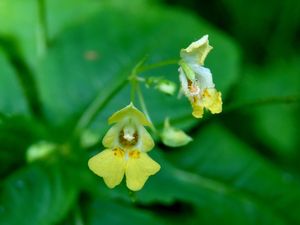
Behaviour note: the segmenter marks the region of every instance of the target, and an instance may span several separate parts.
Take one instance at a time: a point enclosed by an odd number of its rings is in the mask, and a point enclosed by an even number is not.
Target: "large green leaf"
[[[270,207],[267,198],[263,200],[234,186],[236,184],[223,181],[214,177],[205,176],[200,175],[198,171],[179,168],[169,163],[161,154],[149,153],[160,163],[162,168],[160,172],[154,176],[150,177],[143,189],[133,195],[129,195],[124,184],[113,190],[109,190],[98,178],[98,183],[90,184],[89,188],[94,197],[106,198],[107,196],[111,196],[111,201],[118,202],[122,199],[129,203],[135,203],[145,209],[149,210],[154,209],[159,209],[152,211],[158,216],[162,216],[169,223],[175,224],[183,219],[186,224],[212,224],[245,224],[249,225],[258,223],[263,224],[288,224],[288,221]],[[196,159],[194,152],[190,152],[189,157],[194,157]],[[171,212],[176,211],[176,214],[168,215],[169,210]],[[165,209],[160,212],[160,208]],[[194,151],[199,150],[197,147]]]
[[[249,118],[253,123],[245,131],[248,136],[250,132],[258,140],[280,157],[291,160],[300,154],[299,149],[300,144],[298,134],[297,123],[299,126],[300,98],[299,57],[290,58],[292,59],[281,61],[276,61],[264,68],[259,68],[251,67],[247,70],[236,91],[235,101],[242,104],[249,102],[261,101],[256,105],[252,105],[243,109],[244,119]]]
[[[230,195],[242,197],[243,204],[239,205],[230,200],[227,206],[221,205],[219,210],[233,210],[234,214],[231,218],[227,218],[228,214],[224,214],[224,219],[233,220],[243,213],[249,216],[247,220],[250,225],[256,221],[264,220],[263,224],[291,224],[300,224],[300,218],[298,213],[300,196],[299,182],[290,174],[277,168],[265,159],[256,154],[255,151],[237,139],[226,129],[218,125],[211,125],[201,130],[194,138],[194,142],[184,148],[169,154],[169,158],[177,165],[186,170],[199,176],[200,174],[226,186],[229,187]],[[217,201],[225,200],[228,192],[221,191]],[[208,208],[213,201],[210,199],[201,203]],[[253,205],[261,208],[258,212],[254,210]],[[255,217],[259,215],[259,211],[263,212],[260,219]],[[199,203],[202,200],[198,198]]]
[[[40,59],[43,57],[45,45],[47,45],[61,32],[67,27],[80,21],[84,21],[88,17],[96,11],[103,2],[77,0],[73,1],[41,0],[42,1],[32,0],[17,0],[12,3],[10,0],[2,0],[0,3],[0,20],[6,22],[3,22],[0,28],[0,37],[3,36],[10,39],[17,46],[19,51],[18,53],[29,66],[33,70],[38,64]]]
[[[63,172],[64,171],[61,167],[51,166],[32,165],[27,167],[26,167],[6,179],[5,181],[1,182],[0,207],[0,223],[4,225],[36,225],[41,225],[54,224],[63,218],[73,203],[77,192],[76,187],[73,183],[72,179]]]
[[[54,39],[67,28],[74,24],[81,23],[84,21],[88,20],[89,16],[95,14],[102,5],[103,5],[104,1],[84,0],[66,0],[62,1],[58,0],[46,0],[45,3],[46,15],[46,20],[48,31],[49,38],[52,40]]]
[[[238,58],[237,51],[234,45],[230,40],[203,21],[198,21],[192,16],[185,13],[156,8],[146,11],[142,10],[130,11],[108,6],[99,11],[98,15],[84,22],[81,26],[77,26],[61,35],[52,46],[40,67],[37,79],[41,94],[49,120],[60,123],[83,113],[90,104],[99,96],[104,98],[112,89],[116,83],[125,81],[134,65],[147,54],[149,55],[148,63],[152,63],[167,59],[179,58],[179,50],[204,34],[208,33],[211,37],[211,42],[215,49],[209,58],[207,64],[212,70],[215,75],[215,81],[220,90],[226,93],[237,77]],[[178,118],[189,116],[191,111],[186,99],[179,100],[156,93],[151,93],[151,97],[147,90],[146,97],[150,112],[155,123],[161,123],[165,117]],[[113,112],[129,103],[129,89],[123,89],[105,108],[94,124],[94,128],[103,128],[103,121]],[[177,80],[178,74],[176,65],[154,71],[150,74],[159,76],[164,75],[173,80]],[[180,30],[173,29],[174,23]]]

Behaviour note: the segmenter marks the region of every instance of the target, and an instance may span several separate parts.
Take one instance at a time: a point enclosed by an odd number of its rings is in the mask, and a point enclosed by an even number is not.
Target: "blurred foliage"
[[[300,76],[299,63],[300,1],[257,1],[247,2],[239,0],[205,1],[162,0],[150,1],[135,0],[126,2],[119,0],[105,1],[87,0],[0,0],[0,225],[94,224],[240,224],[300,224],[299,206],[300,196],[300,169],[298,161],[300,157],[299,124]],[[194,139],[188,146],[172,149],[168,148],[159,143],[150,155],[161,164],[162,169],[156,176],[152,176],[140,192],[131,193],[122,185],[112,190],[108,189],[99,177],[94,176],[87,168],[87,159],[101,150],[101,139],[108,127],[106,121],[109,115],[129,103],[127,77],[135,65],[147,55],[147,64],[151,65],[165,60],[178,59],[179,50],[205,34],[209,34],[213,50],[207,59],[207,66],[212,70],[216,85],[224,97],[224,111],[221,115],[208,116],[200,121],[192,119],[190,106],[185,98],[178,99],[145,87],[143,91],[153,122],[161,129],[165,116],[169,117],[172,125],[183,129]],[[26,162],[26,151],[39,143],[48,143],[55,147],[44,157],[31,163]],[[164,77],[178,83],[177,65],[170,65],[142,73],[144,77]]]

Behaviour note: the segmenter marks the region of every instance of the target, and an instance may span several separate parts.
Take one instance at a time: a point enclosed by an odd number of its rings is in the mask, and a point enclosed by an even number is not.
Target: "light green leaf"
[[[8,0],[2,0],[0,3],[0,21],[6,21],[0,25],[0,37],[4,37],[12,41],[15,45],[19,47],[20,52],[18,52],[31,69],[34,70],[45,53],[44,51],[45,45],[49,45],[51,41],[53,41],[57,35],[69,26],[85,20],[91,15],[94,14],[102,3],[93,1],[75,0],[76,1],[38,0],[15,0],[13,3]]]
[[[38,57],[38,41],[37,37],[38,21],[38,5],[36,0],[27,0],[25,1],[21,0],[17,0],[12,3],[11,1],[7,0],[2,0],[0,3],[0,20],[6,22],[2,22],[0,28],[0,36],[7,38],[14,42],[15,45],[20,46],[20,54],[28,64],[32,67],[36,64]]]

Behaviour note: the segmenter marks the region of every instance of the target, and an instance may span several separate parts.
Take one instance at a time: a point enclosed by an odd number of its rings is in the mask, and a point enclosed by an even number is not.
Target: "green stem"
[[[137,83],[137,80],[134,78],[133,77],[130,81],[131,88],[130,93],[130,99],[133,104],[135,101],[135,95]]]
[[[131,101],[134,102],[135,98],[135,93],[137,93],[142,109],[146,115],[150,122],[151,121],[148,112],[143,96],[138,83],[140,78],[137,76],[139,72],[147,70],[151,68],[151,69],[166,65],[174,64],[175,60],[170,60],[151,65],[147,67],[142,67],[147,58],[148,57],[143,57],[136,65],[133,69],[128,79],[120,79],[116,80],[113,84],[114,86],[108,91],[100,92],[96,98],[83,113],[75,127],[74,134],[77,135],[85,128],[90,124],[97,115],[109,102],[119,91],[129,81],[131,85]],[[152,125],[151,129],[156,133],[156,128]],[[177,64],[177,59],[176,62]]]
[[[172,59],[171,60],[167,60],[163,61],[153,64],[143,66],[138,69],[140,70],[137,70],[137,73],[139,73],[147,71],[161,67],[171,65],[178,65],[178,60]]]
[[[155,133],[157,133],[157,131],[154,125],[153,124],[148,112],[146,104],[144,100],[144,98],[140,87],[138,83],[136,88],[137,92],[137,93],[139,100],[142,110],[146,116],[146,117],[151,123],[151,127],[150,125],[151,130]]]
[[[136,102],[135,101],[135,95],[137,87],[139,81],[137,76],[138,74],[139,69],[140,69],[146,60],[147,58],[147,56],[146,56],[142,58],[135,66],[132,70],[131,75],[130,73],[129,79],[131,86],[130,98],[132,103]]]
[[[27,105],[30,112],[35,118],[41,121],[44,120],[44,116],[42,108],[42,104],[37,86],[33,70],[27,63],[24,59],[21,51],[20,51],[18,43],[11,39],[10,38],[0,37],[0,45],[3,49],[9,62],[13,67],[19,82],[21,88],[25,96]]]
[[[38,56],[41,57],[44,55],[47,49],[48,45],[48,33],[46,15],[46,9],[45,0],[37,0],[38,2],[38,22],[37,33],[37,37],[38,45],[37,43]]]

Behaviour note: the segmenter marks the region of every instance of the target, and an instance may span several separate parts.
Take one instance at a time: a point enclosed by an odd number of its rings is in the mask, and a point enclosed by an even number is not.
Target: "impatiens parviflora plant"
[[[89,168],[96,174],[104,179],[105,184],[110,188],[113,188],[121,183],[125,175],[126,178],[126,184],[129,189],[133,191],[138,191],[142,189],[149,176],[156,174],[160,169],[160,165],[148,156],[148,152],[152,150],[154,146],[154,142],[151,136],[145,128],[145,126],[150,127],[153,133],[160,138],[165,145],[172,147],[177,147],[184,146],[193,140],[180,129],[171,126],[168,119],[165,120],[164,128],[159,134],[153,123],[152,124],[140,86],[140,83],[144,83],[146,87],[150,87],[154,85],[155,89],[172,96],[176,90],[176,84],[163,78],[142,78],[139,73],[152,69],[166,65],[175,64],[173,60],[162,62],[148,66],[144,66],[145,57],[134,67],[128,79],[131,86],[131,103],[124,108],[114,113],[108,120],[111,127],[103,138],[102,143],[106,149],[92,157],[88,163]],[[187,48],[180,51],[179,70],[179,78],[182,90],[191,103],[193,110],[192,115],[197,118],[203,118],[204,108],[210,110],[213,114],[222,112],[222,104],[221,93],[216,90],[213,81],[211,71],[207,68],[203,67],[205,58],[212,48],[209,44],[207,34],[197,41],[190,44]],[[134,106],[135,94],[138,95],[139,102],[143,112],[140,111]]]
[[[203,66],[206,57],[212,48],[209,43],[207,34],[197,41],[189,45],[186,49],[182,49],[180,53],[181,59],[179,63],[180,66],[179,71],[179,76],[182,90],[191,103],[193,110],[192,115],[197,118],[203,118],[204,108],[210,110],[213,114],[222,112],[222,102],[221,93],[216,90],[213,81],[211,71]]]

